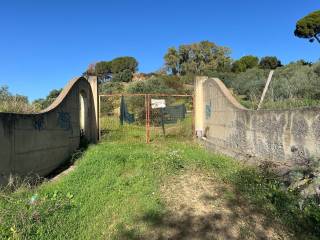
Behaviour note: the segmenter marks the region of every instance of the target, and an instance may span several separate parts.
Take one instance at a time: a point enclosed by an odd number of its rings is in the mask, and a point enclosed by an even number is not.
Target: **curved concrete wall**
[[[196,80],[196,89],[202,89],[202,91],[196,91],[196,113],[199,112],[200,118],[196,115],[196,123],[199,129],[204,133],[207,146],[217,151],[233,156],[256,160],[258,159],[271,160],[280,165],[288,167],[303,165],[312,158],[316,159],[320,159],[320,108],[318,107],[287,110],[249,110],[239,104],[222,82],[218,79],[212,78],[201,77]]]
[[[85,111],[86,115],[85,118],[84,129],[86,137],[92,142],[96,142],[98,134],[97,117],[97,78],[86,79],[81,77],[71,80],[58,97],[48,108],[41,112],[36,114],[28,114],[0,113],[0,184],[6,183],[9,176],[14,175],[24,176],[31,173],[37,174],[44,176],[48,174],[69,158],[72,153],[79,147],[80,137],[80,93],[85,93],[86,98]]]

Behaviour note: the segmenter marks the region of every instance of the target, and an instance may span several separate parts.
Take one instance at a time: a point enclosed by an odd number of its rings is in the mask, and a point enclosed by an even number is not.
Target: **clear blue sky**
[[[312,11],[320,9],[320,0],[225,0],[221,1],[203,0],[99,0],[86,1],[78,0],[9,0],[0,2],[0,85],[8,85],[11,92],[26,95],[31,100],[41,97],[45,97],[51,89],[63,87],[71,77],[81,75],[89,63],[101,60],[110,60],[116,56],[128,55],[136,57],[139,62],[139,71],[148,72],[159,69],[163,63],[163,57],[168,47],[204,40],[208,40],[232,48],[232,57],[237,58],[249,54],[260,56],[271,55],[276,55],[285,63],[299,59],[305,59],[309,61],[317,61],[320,57],[320,45],[316,43],[311,44],[305,40],[295,38],[293,34],[296,21]]]

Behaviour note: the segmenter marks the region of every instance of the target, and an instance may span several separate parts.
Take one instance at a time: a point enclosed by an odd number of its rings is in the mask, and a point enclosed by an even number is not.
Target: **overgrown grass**
[[[311,107],[320,106],[320,100],[310,99],[285,99],[281,101],[266,101],[262,104],[261,109],[280,110],[291,109],[307,107]],[[238,98],[241,104],[247,108],[256,110],[258,106],[259,102],[257,100],[256,102],[247,100],[243,100]]]
[[[200,146],[188,140],[183,141],[172,138],[156,141],[147,146],[143,141],[137,141],[135,135],[120,137],[115,135],[97,145],[90,146],[86,153],[76,162],[76,169],[68,175],[54,182],[47,182],[35,188],[28,188],[22,187],[14,192],[2,191],[0,201],[0,239],[123,239],[124,233],[127,239],[136,239],[147,231],[150,223],[137,221],[147,214],[153,213],[157,215],[165,210],[159,191],[160,184],[169,176],[179,174],[186,169],[195,169],[210,172],[225,182],[234,186],[235,194],[240,194],[260,210],[273,217],[291,230],[295,232],[299,239],[316,239],[320,232],[319,227],[319,209],[311,202],[299,207],[299,199],[295,193],[284,191],[279,181],[269,174],[263,174],[255,169],[244,166],[232,159],[222,156],[209,153]],[[142,134],[140,130],[134,133]]]

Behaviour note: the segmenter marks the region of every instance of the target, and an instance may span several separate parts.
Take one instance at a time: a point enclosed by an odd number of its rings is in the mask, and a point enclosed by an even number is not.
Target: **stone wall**
[[[48,174],[68,159],[73,152],[79,147],[80,137],[80,95],[85,98],[82,111],[83,124],[82,131],[91,142],[96,142],[98,137],[97,114],[97,80],[94,76],[88,80],[82,77],[71,80],[58,97],[49,107],[40,113],[32,114],[0,113],[0,185],[5,184],[12,175],[24,176],[32,173],[44,176]]]
[[[196,127],[203,134],[207,146],[216,151],[239,158],[258,160],[270,160],[282,166],[291,168],[291,167],[304,164],[312,158],[316,160],[320,158],[320,107],[306,108],[287,110],[249,110],[239,104],[222,82],[218,79],[212,78],[200,77],[196,79],[196,101],[203,101],[203,105],[196,102]]]

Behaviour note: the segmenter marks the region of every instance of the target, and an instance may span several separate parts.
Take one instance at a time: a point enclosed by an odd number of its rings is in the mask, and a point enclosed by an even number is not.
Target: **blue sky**
[[[163,57],[168,47],[205,40],[212,41],[219,45],[231,47],[232,51],[232,57],[236,59],[244,55],[251,54],[259,56],[276,55],[285,63],[299,59],[305,59],[309,61],[317,61],[320,57],[320,45],[315,43],[311,44],[307,41],[294,37],[293,33],[296,21],[310,12],[320,9],[320,0],[225,0],[221,1],[207,0],[114,0],[104,1],[92,0],[88,1],[76,0],[10,0],[0,2],[0,85],[8,85],[11,92],[26,95],[30,100],[46,96],[51,89],[63,87],[71,77],[81,75],[89,63],[101,60],[110,60],[115,57],[127,55],[136,57],[139,62],[139,71],[148,72],[159,69],[163,64]]]

